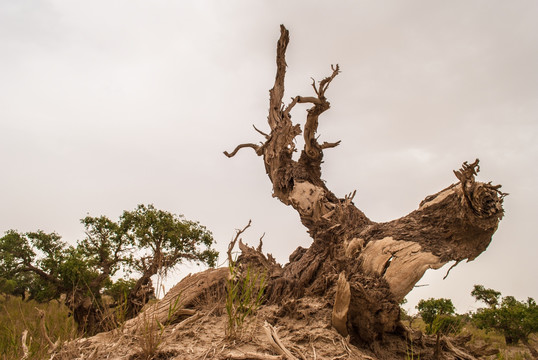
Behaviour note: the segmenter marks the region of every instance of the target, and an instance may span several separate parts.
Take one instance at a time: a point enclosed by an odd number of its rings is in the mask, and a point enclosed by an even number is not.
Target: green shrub
[[[534,299],[528,298],[526,302],[518,301],[512,296],[503,297],[499,304],[500,293],[490,289],[485,289],[480,285],[475,285],[472,295],[478,300],[483,301],[488,304],[488,308],[479,308],[472,316],[473,321],[477,327],[489,331],[495,330],[501,333],[505,338],[506,344],[516,344],[520,341],[529,346],[528,342],[530,335],[538,332],[538,307]],[[493,300],[487,301],[482,294],[486,292],[494,294]]]

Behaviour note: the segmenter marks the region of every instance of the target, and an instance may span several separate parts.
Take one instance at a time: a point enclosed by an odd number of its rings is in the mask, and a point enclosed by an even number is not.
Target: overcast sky
[[[340,63],[342,71],[326,93],[333,107],[320,118],[320,141],[343,141],[338,148],[327,150],[322,174],[329,188],[340,198],[356,189],[355,204],[374,221],[389,221],[415,210],[422,199],[457,181],[452,172],[464,161],[482,160],[479,180],[503,184],[506,214],[487,251],[472,262],[458,265],[443,282],[448,265],[437,271],[429,271],[409,297],[408,309],[423,297],[450,297],[461,313],[478,307],[470,295],[473,284],[482,284],[521,299],[538,298],[538,240],[535,234],[538,174],[538,9],[537,1],[329,1],[97,1],[0,0],[0,234],[10,229],[56,231],[71,244],[85,235],[79,220],[87,214],[117,219],[123,210],[131,210],[143,202],[199,221],[213,231],[219,251],[224,252],[235,231],[252,219],[253,225],[243,238],[254,245],[265,232],[264,249],[283,263],[297,246],[308,246],[311,242],[295,211],[273,198],[262,160],[247,148],[230,160],[221,153],[241,143],[262,141],[251,125],[267,131],[268,90],[272,87],[275,71],[275,49],[281,22],[290,30],[286,97],[311,95],[310,78],[320,79],[330,74],[330,64]],[[294,108],[294,120],[304,123],[305,105]],[[187,266],[168,283],[172,284],[194,268]]]

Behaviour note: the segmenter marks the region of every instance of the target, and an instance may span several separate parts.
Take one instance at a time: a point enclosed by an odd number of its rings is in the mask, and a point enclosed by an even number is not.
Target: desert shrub
[[[527,345],[530,335],[538,332],[538,307],[534,299],[528,298],[526,302],[516,300],[513,296],[506,296],[499,302],[500,293],[490,289],[485,289],[480,285],[475,285],[472,295],[478,300],[484,301],[489,306],[486,308],[481,308],[472,314],[473,321],[478,328],[486,330],[486,332],[494,330],[500,332],[504,337],[507,344],[517,344],[520,340]],[[494,300],[484,299],[483,293],[496,293]]]
[[[226,286],[227,293],[226,296],[226,304],[227,320],[226,334],[228,338],[234,338],[241,334],[246,320],[249,316],[254,314],[262,304],[266,285],[266,272],[255,271],[249,266],[244,274],[241,274],[235,261],[229,262],[229,275]]]

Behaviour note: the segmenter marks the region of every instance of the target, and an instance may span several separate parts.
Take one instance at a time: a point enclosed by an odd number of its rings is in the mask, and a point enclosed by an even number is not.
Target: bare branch
[[[261,236],[259,240],[259,244],[257,248],[257,251],[261,253],[262,252],[263,240],[263,239],[265,235],[265,234],[264,232],[262,236]]]
[[[319,92],[316,86],[316,82],[314,78],[311,78],[312,82],[311,86],[312,86],[317,96],[318,94],[318,97],[320,93]]]
[[[479,159],[476,159],[470,166],[466,160],[462,165],[462,168],[457,171],[454,170],[454,173],[459,180],[463,183],[467,181],[474,181],[474,178],[480,170],[479,161]]]
[[[318,105],[322,103],[322,102],[319,98],[313,97],[306,97],[298,96],[298,102],[301,103],[310,103]]]
[[[233,261],[231,253],[240,236],[244,231],[251,226],[251,220],[249,220],[248,224],[242,229],[236,231],[236,235],[232,241],[230,243],[228,247],[228,251],[227,252],[229,264],[233,263]]]
[[[348,195],[345,195],[345,201],[347,201],[351,202],[354,198],[356,194],[357,190],[354,190],[353,192]]]
[[[339,140],[339,141],[331,143],[327,142],[325,142],[319,146],[321,146],[321,149],[325,149],[337,147],[341,142],[341,140]]]
[[[450,268],[449,268],[447,272],[443,278],[444,281],[448,276],[451,270],[459,264],[461,260],[456,261]]]
[[[318,144],[316,138],[315,138],[318,126],[318,119],[321,114],[330,108],[330,104],[325,97],[325,93],[332,81],[340,71],[338,65],[334,66],[331,66],[332,74],[320,81],[318,88],[313,80],[312,86],[318,98],[312,97],[298,97],[298,103],[311,103],[315,105],[307,111],[308,113],[303,133],[305,142],[305,154],[311,159],[315,159],[321,161],[323,147]],[[333,144],[326,143],[324,148],[337,146],[338,145],[330,146]]]
[[[257,128],[256,127],[255,125],[252,125],[256,131],[265,137],[265,139],[269,139],[270,137],[270,136]]]
[[[292,98],[292,102],[285,108],[284,112],[284,116],[288,118],[290,118],[290,114],[289,114],[292,108],[297,104],[300,97],[299,96],[295,96],[297,97]]]
[[[320,82],[319,90],[319,94],[318,94],[320,98],[324,97],[325,92],[328,88],[332,80],[340,73],[340,69],[338,64],[336,64],[336,66],[331,65],[331,70],[332,68],[333,72],[331,76],[327,77]]]
[[[32,272],[40,277],[45,280],[50,282],[63,289],[62,282],[57,278],[53,276],[38,268],[31,264],[26,264],[25,268],[24,268],[20,271],[28,272]]]
[[[250,143],[245,143],[247,144],[241,144],[236,147],[232,153],[228,153],[227,151],[222,152],[225,153],[223,154],[230,158],[236,155],[236,154],[240,149],[248,147],[251,148],[253,148],[258,155],[260,155],[258,153],[261,147],[262,146]]]
[[[282,24],[280,27],[281,34],[277,44],[277,55],[276,59],[277,69],[274,86],[270,91],[270,107],[268,121],[271,129],[275,129],[282,119],[280,107],[282,103],[282,99],[284,94],[284,83],[287,64],[286,65],[285,54],[289,40],[289,32]]]

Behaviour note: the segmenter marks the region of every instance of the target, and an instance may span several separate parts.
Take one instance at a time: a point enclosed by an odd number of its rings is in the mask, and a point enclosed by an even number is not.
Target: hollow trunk
[[[277,71],[274,85],[270,92],[270,104],[268,120],[270,133],[255,129],[266,138],[262,144],[239,144],[232,153],[224,153],[231,158],[242,148],[252,148],[264,161],[266,172],[273,185],[273,196],[296,210],[314,242],[308,249],[299,248],[291,254],[289,263],[282,267],[253,249],[242,246],[243,254],[238,263],[256,262],[270,272],[267,295],[269,301],[308,295],[328,296],[334,299],[335,308],[333,318],[335,327],[343,335],[349,334],[354,341],[370,343],[383,338],[383,334],[396,331],[399,323],[399,302],[411,290],[427,269],[436,269],[451,261],[473,260],[487,248],[503,214],[502,203],[505,194],[499,191],[499,186],[474,181],[479,168],[477,160],[469,165],[466,161],[460,170],[454,172],[459,181],[422,201],[418,209],[399,219],[384,223],[373,222],[353,204],[354,193],[339,199],[328,189],[320,176],[324,150],[337,146],[339,142],[319,144],[316,134],[320,115],[331,107],[324,94],[339,71],[338,65],[332,67],[332,73],[318,83],[313,82],[314,96],[295,96],[287,107],[283,102],[286,67],[285,54],[289,39],[288,31],[282,25],[277,47]],[[303,132],[300,125],[292,123],[290,112],[297,103],[308,103],[313,106],[308,110]],[[302,133],[304,137],[305,145],[298,160],[291,159],[296,150],[294,138]]]

